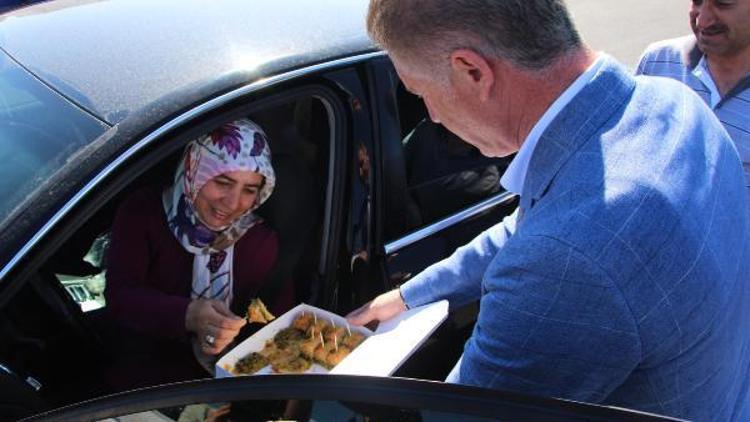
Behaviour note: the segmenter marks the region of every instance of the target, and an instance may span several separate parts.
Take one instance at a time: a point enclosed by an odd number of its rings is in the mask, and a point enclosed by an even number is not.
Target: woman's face
[[[221,230],[230,224],[256,203],[256,199],[263,182],[263,176],[258,173],[247,171],[235,171],[221,174],[209,180],[200,190],[194,202],[195,209],[202,222],[213,230]]]

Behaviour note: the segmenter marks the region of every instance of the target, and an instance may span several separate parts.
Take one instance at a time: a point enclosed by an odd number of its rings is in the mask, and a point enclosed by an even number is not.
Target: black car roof
[[[91,113],[110,124],[116,124],[134,114],[142,114],[165,107],[179,109],[199,100],[259,78],[330,59],[373,50],[364,28],[367,0],[282,0],[262,1],[234,0],[55,0],[11,12],[0,17],[0,48],[44,82]]]

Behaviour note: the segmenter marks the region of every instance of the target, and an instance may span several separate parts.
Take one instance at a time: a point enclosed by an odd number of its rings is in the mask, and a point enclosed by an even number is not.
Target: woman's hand
[[[191,332],[195,333],[204,353],[211,355],[215,355],[221,352],[227,345],[231,343],[238,334],[240,330],[246,323],[245,319],[233,314],[228,307],[223,301],[202,299],[198,299],[190,302],[186,312],[186,329]]]
[[[347,315],[348,322],[353,325],[364,325],[374,320],[384,321],[389,319],[408,309],[405,304],[398,289],[395,289],[378,296],[358,309]]]

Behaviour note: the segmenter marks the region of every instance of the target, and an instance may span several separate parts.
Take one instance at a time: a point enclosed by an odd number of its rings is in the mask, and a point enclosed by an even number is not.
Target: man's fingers
[[[352,325],[361,326],[366,324],[370,322],[375,319],[370,308],[373,302],[371,301],[361,307],[352,312],[346,316],[347,321]]]
[[[397,315],[407,309],[398,289],[395,289],[382,294],[348,315],[347,320],[353,325],[364,325],[374,320],[385,321]]]

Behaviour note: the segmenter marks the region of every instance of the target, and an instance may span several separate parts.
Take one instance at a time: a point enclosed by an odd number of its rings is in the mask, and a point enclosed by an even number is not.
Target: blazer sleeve
[[[620,290],[590,257],[559,239],[536,235],[511,241],[489,268],[485,281],[485,293],[481,299],[479,316],[472,336],[467,343],[460,366],[459,383],[599,403],[625,380],[641,360],[641,344],[636,322]]]
[[[456,308],[476,300],[481,296],[481,285],[484,274],[494,257],[515,231],[518,209],[512,214],[504,218],[502,222],[486,230],[466,245],[457,249],[451,256],[430,266],[400,287],[402,296],[408,307],[418,306],[444,299],[448,300],[451,308]]]

